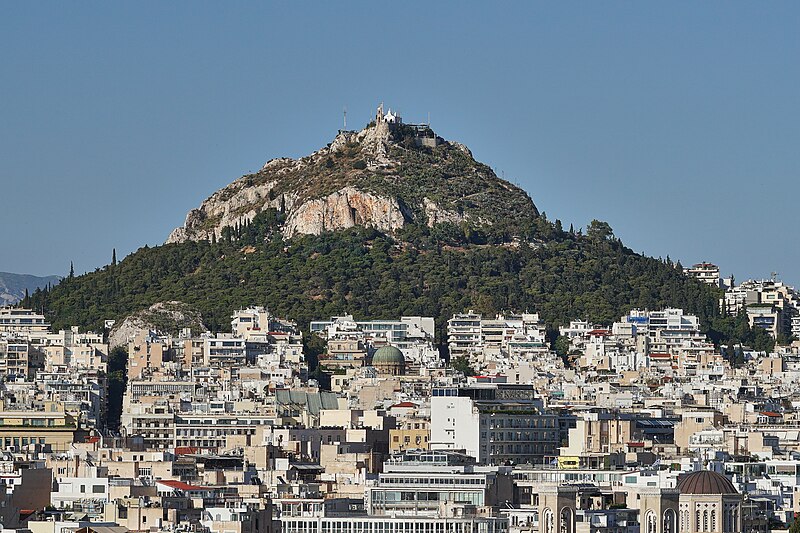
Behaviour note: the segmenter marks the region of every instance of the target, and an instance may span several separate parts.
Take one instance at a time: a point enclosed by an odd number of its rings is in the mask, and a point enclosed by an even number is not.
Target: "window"
[[[92,490],[93,494],[101,494],[105,492],[105,488],[104,485],[93,485]]]

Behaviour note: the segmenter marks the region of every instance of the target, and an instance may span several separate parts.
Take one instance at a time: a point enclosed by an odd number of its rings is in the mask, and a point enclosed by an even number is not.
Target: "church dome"
[[[677,488],[681,494],[710,495],[739,494],[737,490],[728,478],[718,473],[706,470],[681,475],[678,479]]]
[[[374,353],[372,361],[372,366],[385,365],[405,365],[405,359],[401,350],[393,346],[383,346]]]
[[[374,352],[371,366],[375,368],[379,375],[391,375],[396,376],[405,374],[405,366],[406,362],[402,352],[398,348],[391,346],[383,346]]]

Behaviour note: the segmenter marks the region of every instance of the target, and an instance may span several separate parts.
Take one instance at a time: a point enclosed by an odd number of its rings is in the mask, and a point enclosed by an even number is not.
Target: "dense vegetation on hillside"
[[[454,313],[470,309],[489,314],[504,310],[527,310],[539,312],[551,328],[579,317],[608,324],[633,307],[654,309],[674,305],[699,315],[718,343],[751,333],[739,330],[735,318],[718,317],[718,292],[684,275],[678,265],[638,255],[623,246],[605,223],[593,221],[585,235],[563,229],[540,216],[530,223],[525,240],[495,244],[483,244],[493,239],[472,228],[444,224],[431,228],[413,225],[392,238],[370,229],[361,228],[283,241],[278,230],[283,215],[272,209],[259,215],[250,225],[226,230],[219,242],[188,242],[141,249],[120,262],[79,277],[70,277],[48,291],[36,291],[25,304],[45,311],[57,328],[75,324],[99,330],[104,319],[119,319],[159,301],[181,300],[197,308],[212,331],[228,330],[231,311],[242,306],[265,305],[279,315],[295,319],[305,328],[310,320],[348,312],[358,317],[388,318],[403,315],[435,316],[440,340],[446,320]]]

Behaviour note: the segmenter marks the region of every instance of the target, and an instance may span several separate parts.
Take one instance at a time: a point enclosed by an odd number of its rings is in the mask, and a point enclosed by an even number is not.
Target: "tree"
[[[553,350],[563,359],[565,359],[569,352],[570,342],[568,337],[561,335],[559,335],[553,343]]]
[[[74,265],[72,261],[70,263],[70,268],[68,278],[70,279],[74,278]]]
[[[116,266],[117,265],[117,261],[116,250],[114,247],[112,250],[112,266]]]
[[[326,341],[316,334],[304,333],[303,337],[304,351],[305,356],[306,356],[309,368],[313,371],[317,370],[319,366],[319,356],[326,352],[327,346]]]
[[[127,383],[127,371],[128,351],[123,347],[120,346],[115,348],[109,353],[108,370],[108,400],[106,427],[113,431],[118,430],[122,411],[122,401]]]
[[[606,222],[593,219],[587,228],[587,236],[593,240],[606,240],[613,236],[613,231],[610,225]]]
[[[450,365],[453,369],[458,371],[462,373],[466,376],[473,376],[477,374],[467,358],[463,356],[459,356],[451,361]]]

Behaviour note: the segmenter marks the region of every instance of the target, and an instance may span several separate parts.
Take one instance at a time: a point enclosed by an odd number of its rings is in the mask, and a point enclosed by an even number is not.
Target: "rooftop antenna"
[[[347,115],[347,111],[346,106],[344,106],[343,111],[344,130],[347,130],[347,123],[346,119]]]
[[[430,113],[428,110],[427,116],[428,114],[427,124],[429,128],[430,126]]]

